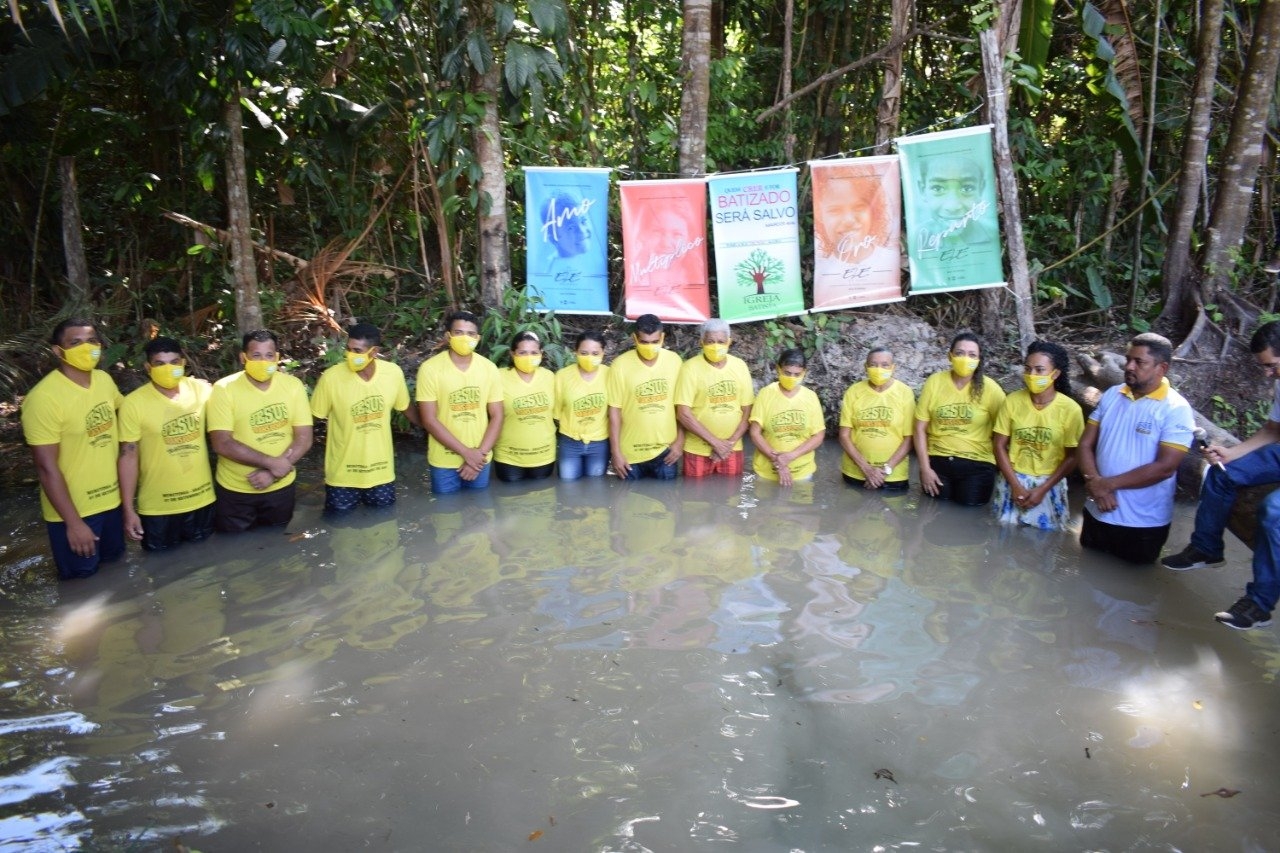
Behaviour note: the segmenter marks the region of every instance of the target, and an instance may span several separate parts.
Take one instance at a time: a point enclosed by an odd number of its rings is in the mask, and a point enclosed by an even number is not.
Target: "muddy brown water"
[[[816,483],[786,492],[753,481],[493,485],[487,493],[436,498],[426,493],[422,453],[402,455],[399,507],[333,521],[322,516],[314,474],[289,530],[219,538],[160,557],[135,552],[87,582],[53,584],[34,495],[8,489],[0,521],[13,534],[0,547],[5,670],[0,678],[0,850],[172,850],[175,838],[194,850],[674,851],[717,847],[747,851],[901,850],[1280,850],[1279,643],[1274,629],[1236,634],[1210,618],[1236,598],[1247,578],[1247,551],[1231,542],[1228,567],[1185,574],[1131,568],[1080,551],[1074,536],[999,528],[984,511],[939,506],[915,493],[891,499],[847,489],[838,478],[838,449],[827,443]],[[1190,530],[1192,507],[1181,506],[1170,543],[1181,548]]]

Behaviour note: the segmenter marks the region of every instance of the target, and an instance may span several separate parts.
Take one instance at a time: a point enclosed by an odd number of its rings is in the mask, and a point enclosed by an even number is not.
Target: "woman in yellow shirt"
[[[604,344],[601,334],[594,331],[583,331],[575,341],[575,361],[556,373],[557,419],[559,423],[557,442],[558,473],[561,480],[574,480],[583,476],[594,477],[604,476],[609,460],[607,378],[609,368],[603,364]]]
[[[1069,357],[1065,348],[1053,343],[1037,341],[1029,346],[1024,361],[1024,390],[1015,391],[1007,397],[994,425],[993,449],[1002,477],[997,483],[993,508],[1001,523],[1018,524],[1045,529],[1066,529],[1070,519],[1066,478],[1076,466],[1076,451],[1083,428],[1082,408],[1070,396]]]
[[[968,506],[981,506],[990,500],[997,473],[991,440],[993,425],[1005,398],[1004,390],[983,375],[984,358],[980,339],[968,331],[955,335],[950,348],[951,370],[936,372],[926,380],[916,406],[914,438],[922,490],[930,496]]]
[[[867,380],[853,384],[846,390],[842,402],[839,426],[839,441],[844,452],[841,464],[843,478],[847,485],[887,492],[907,491],[909,468],[907,458],[910,452],[914,425],[915,396],[911,388],[893,377],[894,361],[892,353],[884,347],[873,347],[866,357]]]
[[[499,438],[494,448],[494,471],[501,481],[510,482],[528,479],[544,479],[552,473],[556,455],[554,414],[555,410],[555,375],[541,365],[543,355],[540,340],[534,332],[527,331],[516,335],[511,344],[512,367],[500,371],[503,393],[504,418]]]
[[[804,353],[798,349],[788,349],[781,353],[777,362],[777,380],[761,389],[752,408],[749,430],[754,447],[753,469],[762,479],[788,486],[811,479],[816,471],[815,452],[824,439],[825,425],[820,401],[815,393],[802,385],[807,365]]]

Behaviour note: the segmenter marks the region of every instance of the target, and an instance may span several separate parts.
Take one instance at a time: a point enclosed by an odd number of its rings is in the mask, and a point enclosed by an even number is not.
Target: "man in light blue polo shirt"
[[[1079,468],[1085,478],[1087,495],[1080,541],[1083,547],[1107,552],[1131,563],[1144,564],[1154,562],[1167,539],[1172,519],[1177,470],[1193,438],[1194,420],[1191,406],[1169,383],[1166,377],[1172,355],[1172,344],[1164,337],[1146,332],[1131,339],[1127,352],[1123,385],[1109,388],[1088,420],[1078,450]]]
[[[1212,465],[1206,471],[1194,531],[1187,549],[1162,559],[1163,566],[1178,571],[1223,565],[1224,546],[1223,533],[1240,487],[1280,482],[1280,381],[1273,383],[1274,401],[1266,422],[1253,436],[1231,448],[1215,445],[1204,448],[1204,456]],[[1226,610],[1215,615],[1217,621],[1233,629],[1245,630],[1267,626],[1280,595],[1280,488],[1269,493],[1259,505],[1252,563],[1253,579],[1246,587],[1245,595]],[[1250,350],[1269,379],[1280,380],[1280,320],[1260,326],[1250,341]]]

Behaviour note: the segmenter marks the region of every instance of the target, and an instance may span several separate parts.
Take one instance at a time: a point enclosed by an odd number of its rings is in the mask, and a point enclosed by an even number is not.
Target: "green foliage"
[[[1211,409],[1210,416],[1215,424],[1239,437],[1246,437],[1252,435],[1264,426],[1269,419],[1271,400],[1260,400],[1241,408],[1232,404],[1220,395],[1213,395],[1211,399]]]
[[[753,287],[757,293],[767,293],[766,284],[770,285],[784,274],[785,266],[781,260],[762,249],[755,249],[734,267],[735,284],[740,287]]]
[[[506,291],[501,309],[486,311],[481,324],[481,346],[490,359],[501,365],[508,359],[513,337],[524,332],[535,332],[541,342],[543,351],[543,366],[555,370],[568,363],[570,348],[565,341],[561,326],[553,311],[544,309],[541,297],[518,287]]]
[[[843,337],[846,321],[835,315],[824,312],[812,312],[793,318],[764,321],[765,339],[764,356],[770,365],[783,350],[797,348],[802,350],[809,359],[813,358],[820,350],[840,341]]]

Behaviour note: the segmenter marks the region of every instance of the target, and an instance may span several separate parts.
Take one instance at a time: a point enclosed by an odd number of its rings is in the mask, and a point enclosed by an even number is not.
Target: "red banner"
[[[810,162],[815,226],[814,310],[830,310],[899,301],[904,298],[902,291],[899,164],[896,156]]]
[[[625,314],[629,319],[651,312],[670,322],[702,322],[710,317],[710,302],[707,255],[705,182],[701,179],[620,182],[623,247],[625,274]]]

